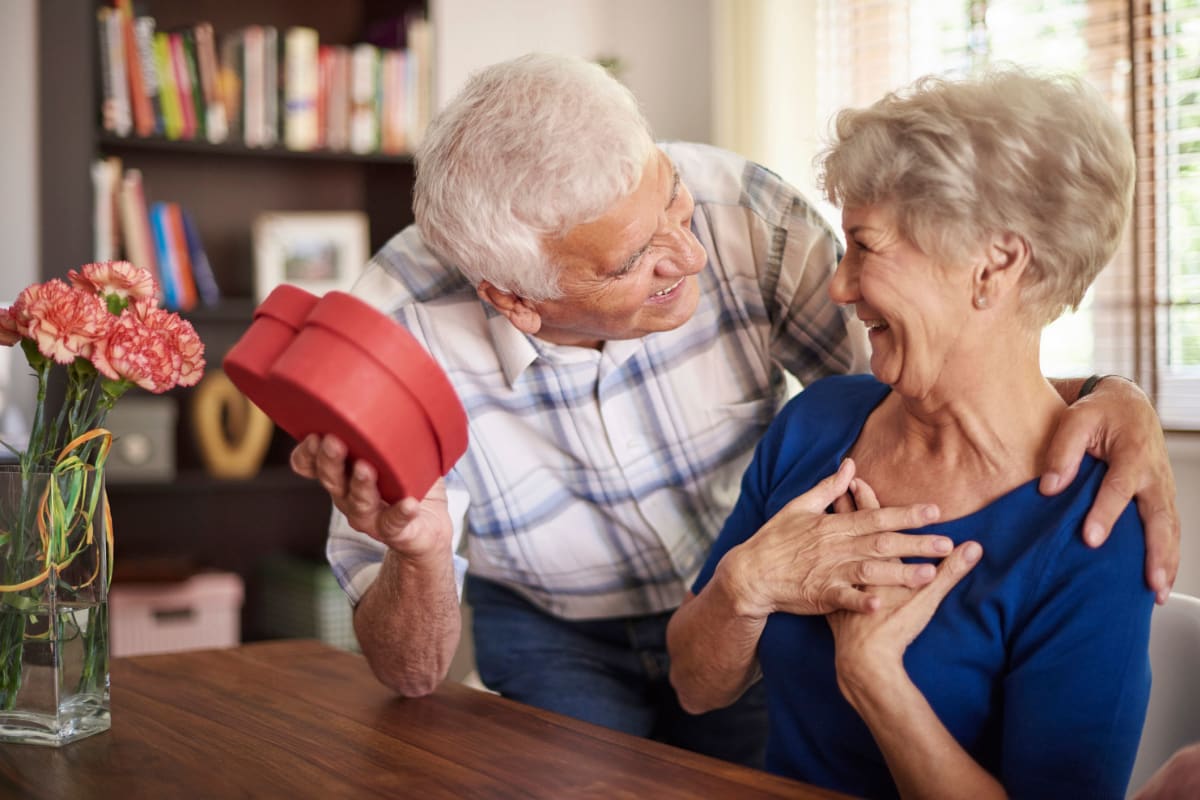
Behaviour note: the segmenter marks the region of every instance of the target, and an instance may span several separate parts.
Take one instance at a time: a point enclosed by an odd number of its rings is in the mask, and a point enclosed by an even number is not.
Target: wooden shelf
[[[255,476],[245,479],[228,479],[214,477],[201,470],[181,470],[170,482],[121,482],[107,481],[106,487],[110,496],[129,494],[139,495],[161,493],[193,495],[198,494],[214,495],[252,493],[260,492],[274,494],[297,492],[313,492],[319,494],[324,491],[316,481],[307,479],[293,473],[289,467],[281,465],[267,465]]]
[[[287,161],[312,161],[346,163],[385,164],[410,164],[413,160],[412,154],[365,153],[361,154],[345,151],[316,150],[308,151],[289,150],[283,147],[253,148],[234,143],[215,144],[200,140],[172,140],[160,137],[122,137],[106,132],[97,132],[97,143],[101,150],[111,153],[136,152],[162,152],[174,154],[261,159],[277,159]]]

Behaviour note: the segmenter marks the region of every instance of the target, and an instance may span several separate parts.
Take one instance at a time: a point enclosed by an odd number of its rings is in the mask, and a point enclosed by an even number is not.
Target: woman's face
[[[969,356],[962,341],[972,309],[971,270],[962,265],[942,265],[921,251],[901,233],[887,205],[843,209],[846,250],[829,289],[835,303],[854,306],[858,318],[866,324],[872,348],[871,367],[873,374],[905,396],[924,397],[941,379],[944,371],[954,360]]]

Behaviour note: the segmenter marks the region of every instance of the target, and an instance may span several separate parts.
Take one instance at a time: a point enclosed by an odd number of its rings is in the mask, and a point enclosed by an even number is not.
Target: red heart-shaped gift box
[[[467,448],[466,414],[444,371],[404,327],[352,295],[335,291],[318,298],[294,286],[282,285],[273,290],[256,311],[252,325],[224,358],[224,369],[239,390],[298,441],[310,434],[333,434],[347,445],[351,461],[364,460],[377,468],[379,492],[388,503],[409,496],[422,498],[438,477],[446,474]]]

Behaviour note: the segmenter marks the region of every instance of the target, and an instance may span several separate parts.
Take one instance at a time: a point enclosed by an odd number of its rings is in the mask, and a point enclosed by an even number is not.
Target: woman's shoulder
[[[858,436],[867,417],[889,392],[891,388],[869,375],[840,375],[825,378],[811,383],[785,404],[772,423],[760,446],[760,458],[765,460],[773,472],[778,467],[793,473],[799,468],[827,469],[829,458],[835,464]]]
[[[1150,594],[1144,583],[1142,566],[1145,552],[1144,530],[1135,505],[1131,502],[1118,518],[1106,543],[1097,549],[1084,543],[1082,533],[1084,524],[1108,468],[1107,463],[1086,455],[1076,476],[1067,488],[1057,495],[1047,497],[1039,493],[1035,481],[1022,492],[1016,493],[1016,501],[1009,504],[1008,512],[1012,522],[1011,533],[1023,530],[1033,539],[1028,556],[1039,574],[1037,583],[1042,592],[1059,593],[1068,585],[1093,585],[1101,593],[1109,596]]]

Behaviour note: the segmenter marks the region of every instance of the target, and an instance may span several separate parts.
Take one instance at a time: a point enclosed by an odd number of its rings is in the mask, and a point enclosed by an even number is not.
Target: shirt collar
[[[488,318],[487,323],[500,364],[510,388],[514,386],[527,367],[538,358],[538,353],[529,337],[513,326],[506,317],[498,312],[487,303],[483,303]]]

